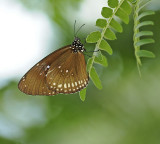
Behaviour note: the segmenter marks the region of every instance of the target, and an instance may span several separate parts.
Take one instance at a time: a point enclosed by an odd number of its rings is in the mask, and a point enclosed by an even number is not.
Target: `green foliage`
[[[112,16],[113,12],[113,10],[112,9],[107,7],[103,7],[101,13],[101,14],[104,18],[108,18]]]
[[[100,38],[101,37],[101,33],[98,31],[90,33],[87,37],[87,42],[90,43],[96,43]]]
[[[100,49],[105,51],[109,53],[108,54],[112,55],[113,52],[111,47],[110,46],[107,42],[108,41],[103,40],[100,42],[99,49]]]
[[[136,55],[140,56],[138,57],[143,57],[154,58],[155,56],[152,52],[145,50],[141,50],[137,51]]]
[[[103,28],[107,25],[107,21],[104,19],[97,19],[96,23],[96,27],[97,26],[101,28]]]
[[[94,67],[92,67],[89,74],[90,76],[90,77],[95,85],[98,89],[102,89],[102,87],[101,82],[97,73]]]
[[[102,54],[102,59],[100,59],[97,57],[95,57],[94,62],[99,64],[105,67],[109,66],[108,65],[107,58],[103,55]]]
[[[142,32],[138,32],[135,36],[137,38],[141,37],[142,36],[152,36],[153,34],[153,32],[149,31],[140,31]]]
[[[86,95],[86,88],[83,89],[79,92],[80,98],[82,101],[85,101]]]
[[[121,25],[118,20],[114,18],[117,17],[126,24],[130,23],[129,22],[129,15],[131,14],[132,10],[132,6],[131,2],[135,4],[134,19],[134,38],[133,36],[134,42],[135,54],[137,61],[138,68],[139,70],[139,65],[141,65],[141,59],[139,58],[143,57],[154,58],[155,56],[153,53],[147,50],[141,50],[140,47],[149,44],[154,43],[154,40],[151,38],[144,38],[144,37],[153,35],[153,32],[149,31],[140,31],[140,28],[146,26],[155,24],[151,21],[142,21],[143,18],[147,16],[155,14],[153,13],[155,12],[148,10],[150,11],[141,12],[141,10],[148,2],[149,1],[145,2],[145,4],[143,0],[136,0],[138,1],[130,0],[119,0],[121,1],[115,0],[108,0],[108,6],[110,7],[103,7],[101,13],[101,15],[107,19],[98,18],[96,22],[96,26],[103,30],[101,31],[96,31],[91,33],[87,36],[86,41],[89,43],[96,43],[95,50],[96,51],[99,49],[104,51],[111,55],[113,54],[113,51],[107,40],[113,40],[117,39],[115,32],[120,32],[120,34],[123,30],[123,29]],[[94,63],[99,64],[107,68],[108,64],[106,57],[100,52],[97,55],[97,52],[94,52],[93,57],[88,59],[87,68],[87,70],[95,86],[100,89],[102,88],[101,82],[95,69],[93,66]]]
[[[120,22],[118,22],[114,19],[112,19],[110,23],[110,27],[114,29],[116,31],[121,33],[123,30],[122,26],[120,26],[122,25],[118,23]]]
[[[153,58],[156,56],[153,53],[147,50],[141,50],[141,46],[145,46],[143,45],[154,43],[154,40],[152,38],[148,38],[148,36],[152,36],[153,34],[153,32],[149,31],[141,31],[140,28],[146,26],[155,24],[151,21],[142,21],[141,19],[147,16],[155,14],[154,13],[154,12],[149,10],[144,12],[141,12],[141,9],[150,1],[145,2],[147,3],[142,3],[145,1],[141,0],[137,0],[135,4],[134,17],[134,38],[133,36],[134,42],[135,54],[137,62],[138,70],[139,68],[139,74],[140,72],[139,66],[141,65],[141,60],[140,58],[142,57]]]
[[[96,20],[96,26],[102,29],[100,33],[100,31],[93,32],[88,35],[86,39],[87,42],[90,43],[96,43],[95,50],[95,51],[99,50],[97,49],[105,51],[110,55],[114,54],[113,53],[113,51],[107,40],[113,40],[117,39],[116,36],[115,32],[120,32],[120,34],[123,30],[122,26],[116,18],[117,17],[122,21],[127,24],[129,23],[129,16],[132,10],[132,3],[131,5],[132,0],[119,0],[121,1],[115,0],[108,0],[108,6],[110,7],[103,7],[101,13],[101,14],[105,19],[100,18]],[[93,55],[93,57],[88,59],[87,67],[87,71],[89,72],[90,77],[92,80],[94,84],[98,89],[102,89],[102,87],[101,82],[97,73],[94,67],[93,66],[94,63],[99,64],[105,67],[109,66],[108,65],[107,58],[101,53],[94,52]]]
[[[108,0],[108,6],[112,8],[114,8],[118,6],[118,0]]]
[[[94,60],[93,57],[91,58],[89,58],[87,64],[87,71],[89,72],[91,70],[93,63]]]
[[[104,38],[109,40],[113,40],[117,39],[115,34],[112,30],[108,28],[104,34]]]

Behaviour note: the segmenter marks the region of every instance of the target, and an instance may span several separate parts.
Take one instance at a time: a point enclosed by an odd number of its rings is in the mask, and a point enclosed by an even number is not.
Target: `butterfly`
[[[84,56],[83,52],[86,51],[83,44],[82,44],[80,39],[76,36],[75,35],[74,41],[69,45],[63,47],[53,52],[44,58],[32,67],[21,79],[18,85],[19,90],[26,94],[31,95],[41,95],[50,96],[55,95],[60,93],[65,94],[75,93],[81,90],[87,86],[89,81],[89,76],[86,69],[86,65]],[[83,25],[79,28],[80,29]]]

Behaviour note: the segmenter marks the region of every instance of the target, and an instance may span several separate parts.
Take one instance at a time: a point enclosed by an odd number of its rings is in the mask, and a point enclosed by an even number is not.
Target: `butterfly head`
[[[72,43],[71,47],[74,53],[81,52],[85,51],[84,45],[82,44],[80,38],[76,37],[75,37],[74,41]]]

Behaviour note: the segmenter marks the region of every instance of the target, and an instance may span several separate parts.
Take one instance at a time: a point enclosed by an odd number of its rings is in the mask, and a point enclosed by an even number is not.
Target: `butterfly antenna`
[[[81,28],[86,24],[83,24],[77,31],[75,34],[75,38],[76,37]]]
[[[76,36],[75,32],[76,26],[76,21],[75,19],[74,28],[74,38]]]

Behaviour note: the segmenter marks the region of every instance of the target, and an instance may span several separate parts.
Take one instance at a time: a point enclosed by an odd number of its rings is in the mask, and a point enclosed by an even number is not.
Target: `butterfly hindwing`
[[[77,52],[79,53],[73,53],[72,49],[70,49],[66,52],[68,53],[68,57],[63,56],[59,57],[59,61],[57,63],[53,63],[48,71],[46,79],[46,82],[50,90],[52,90],[56,92],[56,94],[59,93],[65,93],[69,94],[70,93],[74,93],[81,90],[82,89],[88,84],[88,75],[86,71],[86,66],[84,57],[83,53]],[[83,65],[83,66],[80,65],[84,64]]]

